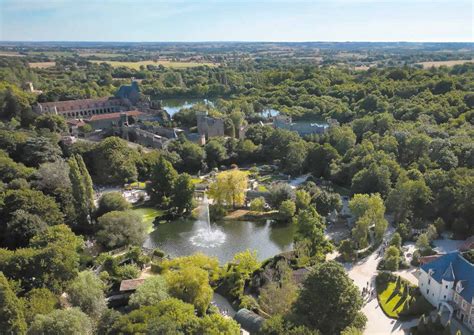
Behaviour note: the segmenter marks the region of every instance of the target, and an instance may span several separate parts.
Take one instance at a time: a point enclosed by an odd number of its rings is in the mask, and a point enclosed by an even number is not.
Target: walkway
[[[407,330],[418,323],[416,319],[411,321],[401,322],[397,320],[393,320],[385,316],[378,303],[376,296],[367,299],[362,311],[368,318],[365,334],[372,335],[402,334],[406,334],[405,330]],[[366,258],[354,264],[346,264],[345,266],[349,276],[359,288],[361,290],[366,287],[368,281],[371,288],[375,288],[375,278],[377,274],[377,265],[380,260],[378,253],[380,246],[376,251]],[[393,227],[389,227],[383,240],[389,240],[394,231]]]

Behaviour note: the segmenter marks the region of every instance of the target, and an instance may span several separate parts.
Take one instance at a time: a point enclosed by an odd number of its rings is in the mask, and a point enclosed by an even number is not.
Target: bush
[[[165,255],[165,251],[164,253],[161,249],[157,248],[153,250],[153,255],[154,257],[163,258]]]
[[[251,201],[250,205],[250,209],[253,211],[260,212],[264,211],[265,207],[265,200],[263,197],[259,197]]]
[[[257,301],[251,296],[249,295],[243,295],[240,300],[239,308],[245,308],[252,311],[256,311],[259,309],[259,305]]]

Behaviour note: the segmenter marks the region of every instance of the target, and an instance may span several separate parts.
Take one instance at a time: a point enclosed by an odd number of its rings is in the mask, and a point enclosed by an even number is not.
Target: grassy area
[[[164,211],[149,207],[140,207],[133,209],[134,212],[141,216],[143,221],[147,224],[148,228],[148,232],[151,232],[153,229],[153,223],[156,217],[161,217],[164,213]]]
[[[396,282],[389,282],[385,290],[378,294],[378,298],[379,304],[384,312],[387,316],[392,318],[397,319],[409,297],[404,299],[403,295],[404,285],[400,285],[402,286],[399,291],[395,291],[396,286]]]
[[[262,185],[258,185],[257,190],[257,191],[262,192],[267,192],[268,190],[268,188],[266,186]]]
[[[146,187],[146,183],[144,182],[134,182],[130,184],[129,183],[128,187],[125,188],[129,189],[145,189]]]
[[[198,178],[191,178],[191,182],[194,184],[199,184],[204,182],[205,180]]]
[[[134,69],[139,70],[141,65],[145,66],[150,65],[158,66],[161,65],[165,67],[172,68],[186,68],[202,66],[208,66],[213,67],[217,65],[213,63],[196,62],[190,61],[185,61],[181,62],[164,60],[153,61],[152,59],[147,61],[132,62],[112,61],[91,61],[97,63],[107,63],[115,67],[126,67]]]

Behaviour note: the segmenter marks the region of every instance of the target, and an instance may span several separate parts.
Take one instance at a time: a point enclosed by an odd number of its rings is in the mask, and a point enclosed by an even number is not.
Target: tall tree
[[[209,194],[217,203],[222,204],[234,207],[243,205],[245,201],[245,192],[247,188],[248,181],[248,177],[246,173],[239,170],[235,169],[233,170],[225,171],[218,174],[215,182],[211,184]]]
[[[151,181],[147,187],[152,201],[157,205],[161,207],[167,207],[170,203],[171,198],[175,182],[178,177],[178,173],[176,171],[173,167],[171,163],[161,156],[157,164],[153,168],[151,179]]]
[[[189,175],[185,173],[180,174],[176,180],[173,190],[172,201],[172,206],[177,215],[189,214],[192,208],[193,203],[194,189],[194,185]]]
[[[303,283],[303,287],[294,306],[294,314],[296,319],[301,323],[313,329],[318,329],[324,334],[337,334],[352,323],[356,317],[363,302],[358,289],[348,276],[344,268],[339,263],[332,261],[317,264],[309,274]]]

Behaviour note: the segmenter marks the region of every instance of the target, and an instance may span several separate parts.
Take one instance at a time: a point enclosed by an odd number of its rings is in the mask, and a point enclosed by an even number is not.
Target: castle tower
[[[439,301],[452,301],[453,299],[454,286],[455,278],[452,263],[450,263],[443,275],[442,278],[441,288],[440,292]]]

